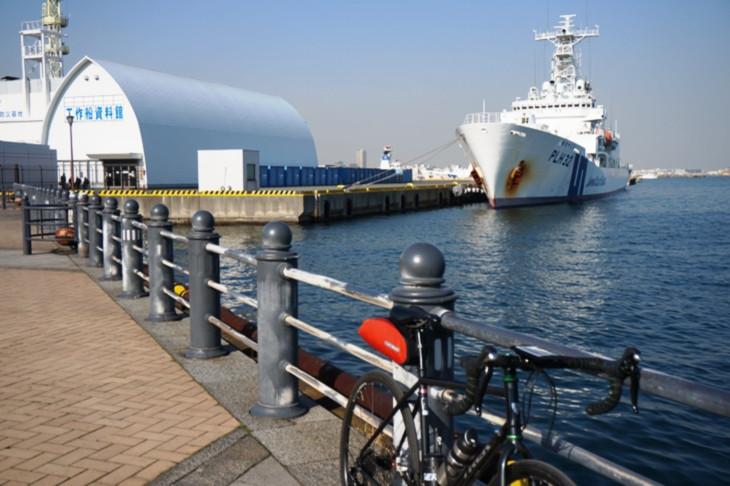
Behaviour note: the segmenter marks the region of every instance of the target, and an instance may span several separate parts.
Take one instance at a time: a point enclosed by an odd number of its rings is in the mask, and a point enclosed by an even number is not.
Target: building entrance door
[[[105,187],[109,189],[138,189],[138,165],[132,161],[115,161],[114,163],[104,162],[104,175]]]

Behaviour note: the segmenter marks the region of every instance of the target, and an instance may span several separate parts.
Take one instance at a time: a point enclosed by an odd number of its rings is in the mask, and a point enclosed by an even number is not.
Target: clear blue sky
[[[582,43],[583,72],[592,82],[598,101],[606,106],[622,137],[622,158],[637,168],[729,168],[730,162],[725,144],[729,136],[726,118],[730,111],[730,0],[574,0],[503,0],[408,1],[388,0],[208,0],[200,1],[178,0],[63,0],[62,7],[69,16],[67,71],[84,55],[281,96],[300,112],[313,134],[320,162],[354,162],[357,149],[366,148],[369,166],[377,166],[383,144],[393,144],[395,156],[406,163],[453,139],[455,129],[469,112],[481,111],[483,99],[488,111],[501,111],[517,96],[525,97],[529,87],[548,79],[550,47],[534,41],[533,29],[540,31],[557,25],[559,15],[575,13],[579,27],[599,25],[601,37]],[[42,0],[0,0],[0,75],[21,75],[19,23],[40,18]],[[467,164],[456,145],[430,161],[436,165]]]

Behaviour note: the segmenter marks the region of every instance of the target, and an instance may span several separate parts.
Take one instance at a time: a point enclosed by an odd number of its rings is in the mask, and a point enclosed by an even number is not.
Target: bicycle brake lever
[[[639,351],[635,348],[629,347],[624,354],[625,358],[622,367],[626,367],[622,370],[630,379],[630,389],[632,409],[635,414],[639,414],[638,403],[638,397],[640,374],[639,363],[641,359]]]
[[[481,413],[483,398],[487,388],[492,376],[494,367],[490,365],[487,369],[486,373],[482,376],[476,397],[474,406],[477,416],[481,417]]]
[[[633,364],[630,369],[629,377],[631,381],[630,385],[631,401],[634,414],[639,414],[638,403],[638,396],[640,376],[640,372],[638,364]]]

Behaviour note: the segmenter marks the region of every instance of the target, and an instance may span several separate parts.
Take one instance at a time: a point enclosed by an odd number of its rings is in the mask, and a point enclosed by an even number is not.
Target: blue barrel
[[[319,186],[327,185],[326,184],[326,168],[322,167],[316,167],[318,168],[314,168],[314,185]]]
[[[302,170],[302,177],[301,186],[312,186],[315,184],[314,180],[315,168],[311,167],[303,167]]]
[[[272,180],[272,187],[285,187],[285,178],[284,167],[278,166],[272,167],[274,173],[274,177],[270,176]]]
[[[291,169],[287,166],[283,166],[283,175],[284,181],[283,186],[286,187],[291,187],[293,184],[293,169]]]
[[[327,167],[329,168],[326,168],[326,180],[325,185],[337,185],[337,173],[336,169]]]

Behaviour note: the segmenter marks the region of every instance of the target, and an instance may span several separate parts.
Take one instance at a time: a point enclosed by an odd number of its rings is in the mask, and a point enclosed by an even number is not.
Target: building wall
[[[11,188],[13,183],[18,183],[50,188],[56,188],[59,181],[56,165],[56,151],[44,145],[0,141],[0,186],[5,189]]]
[[[27,143],[41,144],[42,138],[42,132],[43,124],[52,95],[61,83],[60,79],[52,78],[46,87],[41,79],[34,78],[25,81],[17,79],[0,80],[0,140]]]
[[[305,122],[296,110],[281,98],[108,62],[85,58],[71,70],[52,101],[43,129],[43,141],[58,150],[60,160],[70,160],[71,137],[66,119],[67,114],[73,114],[73,160],[104,160],[108,163],[123,160],[138,160],[140,165],[139,176],[140,186],[150,188],[175,187],[197,187],[197,150],[243,149],[259,151],[261,164],[278,165],[317,166],[315,144]]]
[[[74,177],[88,177],[96,185],[104,185],[103,174],[100,170],[100,160],[135,159],[140,166],[142,185],[145,180],[144,146],[137,118],[124,92],[117,82],[98,64],[91,62],[80,65],[68,75],[66,81],[57,92],[48,114],[44,128],[47,144],[57,149],[59,161],[70,178],[71,140],[73,138]],[[67,121],[67,115],[73,115],[74,119],[71,128]]]

